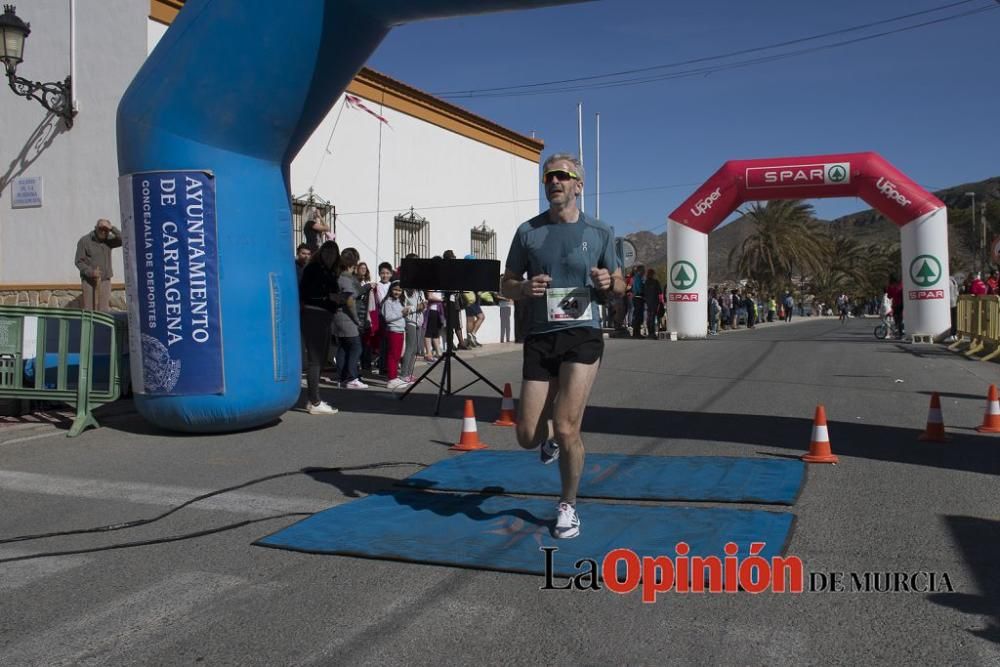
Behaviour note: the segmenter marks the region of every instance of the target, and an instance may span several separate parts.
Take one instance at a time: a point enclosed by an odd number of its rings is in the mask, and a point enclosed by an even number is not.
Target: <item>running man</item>
[[[849,306],[849,298],[843,293],[837,297],[836,303],[839,311],[839,320],[842,325],[847,321]]]
[[[580,533],[580,521],[575,505],[585,454],[580,432],[583,415],[604,349],[603,333],[600,328],[598,301],[625,294],[625,282],[617,263],[612,228],[582,213],[576,203],[583,190],[584,170],[575,155],[555,154],[544,161],[542,181],[551,208],[519,226],[510,247],[502,286],[504,297],[523,301],[530,314],[523,359],[523,379],[516,436],[523,449],[539,447],[542,464],[560,461],[561,493],[553,535],[557,538],[574,538]]]

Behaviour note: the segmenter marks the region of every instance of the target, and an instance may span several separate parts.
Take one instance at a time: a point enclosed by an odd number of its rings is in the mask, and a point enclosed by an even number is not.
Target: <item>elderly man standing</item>
[[[110,312],[111,280],[113,274],[111,258],[111,250],[122,245],[122,232],[113,226],[109,220],[103,218],[98,220],[93,231],[82,237],[77,244],[75,264],[80,272],[82,288],[82,309]]]

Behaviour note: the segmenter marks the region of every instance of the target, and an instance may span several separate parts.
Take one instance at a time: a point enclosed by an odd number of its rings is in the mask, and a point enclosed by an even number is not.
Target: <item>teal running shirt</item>
[[[613,230],[604,223],[581,213],[576,223],[558,223],[550,221],[547,211],[520,225],[515,233],[506,262],[506,271],[514,274],[532,276],[546,274],[552,278],[546,297],[530,297],[524,300],[531,308],[529,334],[547,333],[574,327],[600,328],[600,317],[597,290],[593,288],[590,272],[594,267],[607,269],[612,274],[618,267]]]

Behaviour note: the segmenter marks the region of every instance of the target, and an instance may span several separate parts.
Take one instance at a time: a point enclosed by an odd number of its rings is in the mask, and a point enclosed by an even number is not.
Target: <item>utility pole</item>
[[[976,213],[975,192],[966,192],[965,195],[971,197],[972,201],[971,213],[972,219],[972,229],[973,251],[973,272],[977,271],[976,267],[977,257],[981,255],[975,251],[975,241],[977,237],[976,230]]]
[[[979,219],[982,232],[980,245],[984,270],[984,273],[989,263],[990,256],[987,244],[987,230],[986,207],[986,202],[982,202]]]
[[[595,154],[596,170],[595,192],[596,204],[595,217],[599,219],[600,217],[600,194],[601,190],[600,181],[600,113],[596,113],[596,150]]]
[[[584,162],[583,143],[583,134],[582,111],[582,103],[578,103],[578,156],[582,167]],[[581,192],[579,204],[581,213],[585,211],[585,196],[583,190]]]

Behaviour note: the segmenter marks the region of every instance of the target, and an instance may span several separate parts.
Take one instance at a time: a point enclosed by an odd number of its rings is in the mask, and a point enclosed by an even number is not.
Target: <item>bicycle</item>
[[[879,340],[883,340],[891,334],[894,339],[899,337],[895,321],[891,313],[882,316],[881,322],[874,329],[874,336]]]

